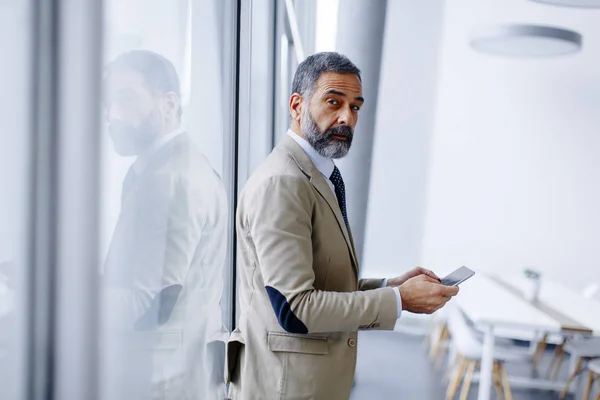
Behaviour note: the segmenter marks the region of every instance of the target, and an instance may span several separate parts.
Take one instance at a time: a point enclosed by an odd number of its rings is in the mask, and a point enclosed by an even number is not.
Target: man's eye
[[[338,104],[337,100],[331,99],[327,101],[329,102],[328,103],[332,105],[338,105]]]
[[[353,106],[351,107],[353,111],[359,111],[360,109],[360,107],[358,106]]]

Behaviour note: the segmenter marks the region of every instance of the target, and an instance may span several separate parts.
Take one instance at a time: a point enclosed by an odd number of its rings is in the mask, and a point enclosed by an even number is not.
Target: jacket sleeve
[[[359,282],[359,290],[364,291],[377,289],[382,287],[383,283],[383,279],[360,279]]]
[[[203,229],[201,214],[198,209],[202,206],[194,201],[199,197],[191,193],[193,189],[185,180],[166,174],[156,176],[136,193],[139,200],[130,212],[135,212],[135,217],[130,219],[131,226],[126,227],[132,232],[123,243],[115,243],[114,259],[107,261],[113,263],[113,268],[120,277],[119,281],[127,283],[118,285],[106,284],[107,299],[115,309],[119,309],[125,321],[133,322],[143,317],[154,325],[159,322],[161,309],[165,307],[171,308],[177,300],[178,292],[183,288],[192,258]],[[177,295],[156,297],[166,288],[174,288]],[[171,304],[161,304],[168,300]]]
[[[247,233],[255,247],[256,259],[265,283],[265,288],[270,300],[275,314],[282,328],[288,332],[302,334],[323,332],[356,331],[360,329],[393,329],[397,318],[396,299],[392,288],[381,288],[373,290],[345,293],[316,290],[314,286],[315,277],[313,268],[312,217],[314,199],[311,195],[312,189],[308,180],[299,177],[287,176],[275,176],[258,185],[249,199],[251,205],[246,208],[252,211],[246,215]]]

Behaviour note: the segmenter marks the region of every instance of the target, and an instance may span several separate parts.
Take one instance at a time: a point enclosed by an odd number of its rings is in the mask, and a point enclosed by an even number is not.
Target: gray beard
[[[310,145],[314,148],[317,153],[326,158],[333,159],[338,159],[346,156],[350,149],[353,136],[352,129],[345,125],[340,126],[329,129],[322,133],[319,128],[312,118],[307,109],[301,121],[301,132],[306,138]],[[347,140],[338,140],[332,136],[344,136]]]

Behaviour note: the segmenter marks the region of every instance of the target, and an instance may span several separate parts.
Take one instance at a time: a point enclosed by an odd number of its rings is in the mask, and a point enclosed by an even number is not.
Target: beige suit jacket
[[[227,347],[226,381],[230,383],[229,398],[246,400],[257,399],[349,399],[356,362],[357,330],[393,330],[397,317],[396,297],[393,288],[380,288],[383,280],[359,280],[357,259],[351,236],[347,230],[336,198],[322,175],[297,143],[287,135],[253,174],[241,195],[237,212],[239,294],[241,311],[238,329],[233,332]]]
[[[104,272],[103,308],[106,312],[104,325],[114,327],[107,332],[107,354],[111,367],[111,391],[107,398],[203,399],[223,399],[224,387],[217,387],[212,370],[213,364],[222,365],[215,352],[208,348],[213,341],[226,339],[227,333],[223,328],[222,311],[219,303],[223,289],[223,273],[227,251],[228,210],[225,190],[219,177],[196,147],[187,133],[182,133],[145,159],[145,167],[136,173],[136,166],[140,159],[131,168],[124,183],[121,212],[111,241]],[[158,295],[166,288],[180,288],[179,295],[162,298]]]

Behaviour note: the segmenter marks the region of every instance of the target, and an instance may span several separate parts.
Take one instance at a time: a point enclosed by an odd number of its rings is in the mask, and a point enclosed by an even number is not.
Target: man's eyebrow
[[[338,95],[344,97],[346,97],[346,94],[343,92],[333,89],[330,90],[326,92],[325,91],[325,95],[329,95],[331,94]],[[355,100],[359,101],[364,103],[364,97],[360,96],[356,97],[355,96]]]
[[[346,97],[346,94],[340,91],[333,89],[331,89],[326,92],[325,91],[325,95],[334,94],[334,95],[338,95],[344,97]]]

